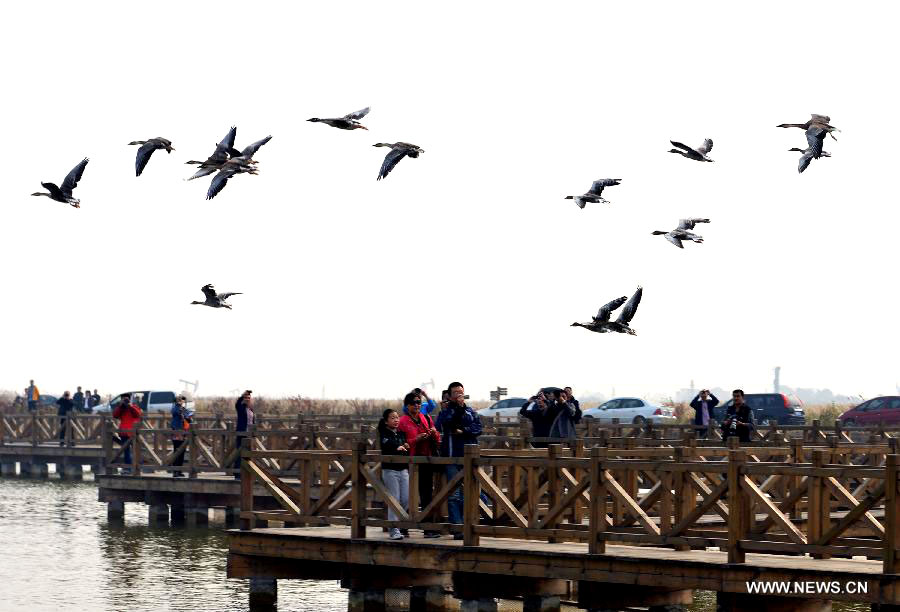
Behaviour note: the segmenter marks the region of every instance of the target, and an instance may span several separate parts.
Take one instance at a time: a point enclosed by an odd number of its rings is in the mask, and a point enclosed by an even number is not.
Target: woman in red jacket
[[[414,393],[410,393],[405,396],[403,414],[400,419],[398,429],[405,435],[410,448],[409,452],[410,456],[437,456],[440,442],[440,433],[435,429],[434,424],[430,416],[421,412],[422,402],[421,397]],[[419,475],[418,488],[420,504],[423,510],[433,499],[433,480],[434,466],[430,464],[418,464]],[[441,534],[427,529],[424,533],[425,538],[437,538]]]

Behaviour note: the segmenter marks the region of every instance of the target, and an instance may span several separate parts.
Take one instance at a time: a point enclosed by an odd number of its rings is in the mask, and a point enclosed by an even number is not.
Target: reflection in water
[[[200,529],[147,526],[147,507],[141,504],[126,504],[125,525],[107,525],[105,504],[97,502],[97,487],[91,482],[78,483],[0,478],[0,540],[3,544],[4,561],[0,566],[0,610],[44,610],[56,612],[68,610],[126,610],[133,612],[167,610],[246,610],[248,599],[246,580],[226,580],[226,541],[223,522]],[[347,608],[347,596],[336,581],[280,581],[279,586],[279,610],[315,610],[319,612],[344,612]]]
[[[78,483],[0,478],[0,540],[3,544],[4,561],[0,565],[0,610],[44,610],[56,612],[71,610],[128,610],[132,612],[167,610],[247,610],[247,581],[226,579],[226,539],[222,523],[199,529],[147,526],[147,507],[142,504],[126,504],[125,524],[108,525],[105,504],[97,502],[97,488],[92,482]],[[282,581],[278,585],[279,610],[314,610],[318,612],[345,612],[348,597],[335,581]],[[715,595],[708,592],[699,592],[692,612],[715,611]],[[859,604],[852,606],[835,605],[833,610],[844,612],[869,610]]]

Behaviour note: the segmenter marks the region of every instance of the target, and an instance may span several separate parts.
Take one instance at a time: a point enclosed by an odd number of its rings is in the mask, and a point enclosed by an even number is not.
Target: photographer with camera
[[[530,420],[532,427],[532,438],[546,438],[550,437],[550,430],[557,416],[556,411],[552,408],[543,391],[538,391],[538,393],[530,398],[526,404],[520,409],[519,415]],[[548,442],[531,442],[532,448],[547,448]]]
[[[173,431],[172,438],[173,453],[177,453],[172,462],[172,466],[182,467],[186,450],[179,450],[185,438],[185,433],[190,429],[193,413],[186,408],[186,396],[182,395],[176,398],[171,410],[171,421],[170,426]],[[183,472],[179,471],[174,471],[172,475],[176,478],[185,476]]]
[[[442,410],[436,421],[436,429],[442,433],[441,446],[441,455],[447,457],[464,457],[464,445],[478,443],[478,437],[482,432],[482,426],[480,418],[476,412],[465,403],[466,397],[463,385],[459,382],[452,382],[448,388],[450,398],[447,407]],[[463,492],[460,484],[448,498],[448,506],[449,522],[461,525],[463,518]],[[462,464],[448,464],[446,468],[446,477],[448,481],[455,477],[458,472],[462,470]],[[462,533],[456,533],[453,539],[462,539]]]
[[[571,440],[576,438],[576,424],[581,421],[582,412],[579,406],[572,402],[566,390],[554,391],[555,402],[552,408],[556,415],[550,429],[550,437],[555,438],[562,438]]]
[[[409,445],[409,456],[438,456],[441,437],[430,416],[424,412],[423,403],[420,396],[413,392],[406,395],[404,399],[404,415],[399,418],[399,430],[404,434]],[[430,464],[418,464],[418,489],[420,505],[422,509],[426,508],[433,498],[433,482],[434,466]],[[434,538],[439,537],[439,533],[427,529],[424,533],[425,538]]]
[[[712,415],[713,408],[719,404],[719,400],[707,389],[703,389],[689,404],[691,408],[695,410],[695,415],[694,422],[697,438],[706,438],[708,434],[708,428]]]
[[[722,427],[724,438],[737,436],[740,442],[750,442],[750,431],[754,428],[752,409],[745,403],[744,396],[744,392],[740,389],[735,389],[732,395],[733,403],[727,409],[724,421]]]

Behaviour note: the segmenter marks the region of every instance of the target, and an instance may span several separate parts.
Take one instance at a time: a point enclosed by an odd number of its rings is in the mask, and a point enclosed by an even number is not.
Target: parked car
[[[745,394],[744,399],[751,409],[755,424],[761,425],[778,424],[785,425],[805,425],[805,414],[801,404],[798,399],[779,393],[764,393],[762,394]],[[733,404],[733,400],[729,400],[713,409],[713,417],[720,423],[724,421],[727,409]]]
[[[596,407],[588,409],[583,412],[584,419],[596,419],[602,422],[610,422],[615,418],[621,423],[645,424],[648,420],[654,424],[674,424],[676,419],[671,408],[656,405],[639,398],[614,398]]]
[[[177,395],[174,391],[131,391],[131,401],[140,407],[143,413],[147,414],[152,413],[169,413]],[[97,405],[93,409],[93,413],[111,413],[122,400],[124,393],[120,393],[108,402]],[[194,401],[188,401],[186,407],[188,411],[194,411]]]
[[[882,423],[891,425],[900,423],[900,396],[883,396],[868,400],[849,410],[839,416],[839,420],[842,425],[853,426],[876,425]]]
[[[515,397],[503,399],[490,406],[479,411],[479,415],[493,417],[517,417],[520,409],[527,402],[526,398]]]

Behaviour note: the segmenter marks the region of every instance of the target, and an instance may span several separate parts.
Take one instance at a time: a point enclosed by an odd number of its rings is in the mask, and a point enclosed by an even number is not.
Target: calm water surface
[[[97,501],[97,489],[93,482],[74,483],[51,480],[0,478],[0,542],[3,548],[3,560],[0,564],[0,607],[1,611],[124,610],[131,612],[171,610],[247,610],[247,581],[226,579],[227,542],[221,517],[207,528],[147,527],[147,506],[127,503],[124,526],[107,525],[106,505]],[[336,581],[307,581],[283,580],[278,583],[279,610],[314,610],[318,612],[346,612],[347,596]],[[715,611],[714,593],[698,592],[692,612]],[[867,606],[835,606],[834,610],[843,612],[868,610]],[[507,603],[500,609],[516,609]]]

